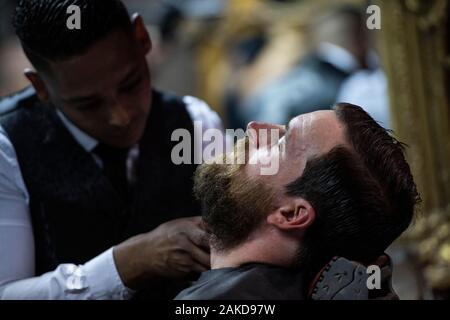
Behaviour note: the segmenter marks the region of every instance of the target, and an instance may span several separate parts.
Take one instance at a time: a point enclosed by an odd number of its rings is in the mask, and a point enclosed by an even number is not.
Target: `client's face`
[[[301,176],[308,160],[315,157],[325,154],[338,145],[342,145],[346,144],[344,126],[338,119],[334,111],[319,111],[301,115],[290,120],[286,126],[282,126],[270,124],[253,122],[248,125],[247,129],[250,145],[248,163],[245,168],[247,175],[251,177],[257,177],[280,192],[284,192],[284,186],[292,182]],[[267,168],[268,157],[271,163],[277,163],[278,170],[272,175],[261,175],[262,169],[265,165]],[[276,130],[279,127],[279,139],[273,141],[265,138],[264,131]],[[270,137],[270,133],[266,136]]]
[[[344,128],[333,111],[318,111],[293,118],[289,123],[287,129],[283,126],[252,122],[247,127],[247,138],[237,142],[232,155],[223,155],[244,161],[232,164],[204,164],[198,168],[195,180],[195,189],[197,195],[202,202],[204,220],[214,237],[220,240],[221,245],[226,249],[242,242],[261,224],[265,221],[267,214],[281,205],[286,197],[284,190],[284,186],[298,178],[302,174],[308,159],[326,153],[336,146],[345,143]],[[261,175],[261,167],[268,164],[267,158],[278,163],[278,169],[276,173],[271,175]],[[279,134],[279,139],[261,139],[261,137],[271,137],[270,130],[276,130]],[[261,135],[265,131],[269,134]]]

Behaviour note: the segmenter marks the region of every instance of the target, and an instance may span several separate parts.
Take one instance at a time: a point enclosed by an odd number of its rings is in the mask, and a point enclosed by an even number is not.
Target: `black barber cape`
[[[191,287],[184,290],[177,295],[176,300],[263,300],[267,299],[274,300],[301,300],[304,296],[302,289],[303,288],[301,274],[298,270],[293,270],[257,263],[253,263],[234,268],[223,268],[210,270],[203,273],[199,279]]]

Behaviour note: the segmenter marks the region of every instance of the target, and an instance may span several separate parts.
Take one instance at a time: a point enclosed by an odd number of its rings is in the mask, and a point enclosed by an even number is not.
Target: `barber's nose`
[[[109,124],[112,126],[121,128],[126,127],[130,124],[131,120],[131,116],[130,116],[129,112],[125,106],[119,103],[116,103],[111,112]]]
[[[285,126],[281,125],[267,123],[261,122],[251,121],[247,126],[247,134],[251,142],[253,142],[258,148],[260,144],[259,139],[263,137],[268,137],[261,143],[266,143],[269,145],[271,145],[277,141],[271,141],[272,137],[272,133],[271,130],[278,130],[278,139],[285,134]],[[261,132],[265,129],[265,133]]]

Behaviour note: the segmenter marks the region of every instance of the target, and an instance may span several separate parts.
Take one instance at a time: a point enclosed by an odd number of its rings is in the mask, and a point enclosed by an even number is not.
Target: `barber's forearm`
[[[77,266],[69,264],[60,265],[56,270],[47,273],[39,277],[30,278],[7,283],[0,287],[0,299],[9,300],[36,300],[59,299],[76,300],[95,299],[99,300],[106,299],[127,299],[132,295],[132,291],[125,287],[120,278],[115,267],[112,248],[92,260],[81,266]]]
[[[142,250],[142,244],[141,244],[143,235],[137,235],[114,247],[113,253],[116,269],[124,285],[128,288],[135,290],[139,289],[143,285],[155,277],[146,266],[145,261],[142,260],[144,256]]]

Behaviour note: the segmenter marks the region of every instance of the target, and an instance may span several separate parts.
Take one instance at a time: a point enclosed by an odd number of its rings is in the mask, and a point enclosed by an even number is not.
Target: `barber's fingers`
[[[203,230],[206,231],[206,227],[204,222],[201,216],[196,216],[191,218],[190,218],[193,223],[198,227]]]
[[[208,269],[210,268],[210,255],[192,242],[189,242],[186,247],[186,250],[190,253],[192,258],[203,266]]]
[[[178,260],[177,263],[172,265],[171,267],[183,276],[185,275],[193,272],[198,273],[204,272],[210,269],[209,267],[206,267],[194,260],[194,259],[190,254],[186,254],[186,255],[181,258],[183,259]]]
[[[383,254],[376,259],[375,264],[381,267],[381,268],[385,266],[389,265],[390,261],[389,257],[384,254]]]
[[[208,268],[194,261],[193,261],[191,265],[191,270],[198,273],[201,273],[209,270],[211,268]]]
[[[188,237],[190,241],[196,245],[196,246],[201,247],[208,251],[209,251],[209,237],[207,233],[202,229],[194,227],[187,234]]]
[[[186,218],[195,224],[199,225],[202,221],[202,217],[200,216],[196,216],[192,217]]]

